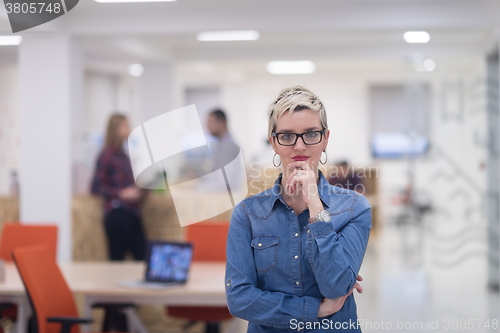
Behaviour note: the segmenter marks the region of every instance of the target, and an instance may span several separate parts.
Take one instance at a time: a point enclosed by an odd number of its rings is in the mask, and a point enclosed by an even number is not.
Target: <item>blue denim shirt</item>
[[[271,189],[245,199],[234,208],[227,241],[226,294],[229,310],[235,316],[249,321],[248,333],[264,332],[362,332],[357,322],[357,314],[354,293],[347,298],[342,309],[329,317],[318,318],[317,314],[323,297],[334,299],[346,295],[354,286],[365,252],[371,227],[371,207],[366,198],[355,192],[330,185],[319,171],[318,191],[324,207],[331,215],[331,222],[308,223],[309,213],[307,209],[297,216],[292,208],[287,205],[281,194],[281,174]]]

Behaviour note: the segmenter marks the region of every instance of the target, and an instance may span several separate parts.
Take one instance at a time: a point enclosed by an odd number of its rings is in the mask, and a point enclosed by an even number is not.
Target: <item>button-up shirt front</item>
[[[298,215],[282,198],[281,175],[271,189],[245,199],[234,208],[227,243],[226,292],[229,309],[233,315],[250,321],[248,332],[295,332],[300,330],[307,332],[361,332],[357,319],[356,307],[353,294],[347,298],[342,309],[333,315],[323,318],[317,318],[320,303],[325,297],[333,299],[347,294],[354,286],[366,248],[371,227],[371,208],[366,198],[356,192],[331,186],[319,171],[318,191],[324,207],[331,215],[331,222],[308,223],[309,213],[307,209]]]

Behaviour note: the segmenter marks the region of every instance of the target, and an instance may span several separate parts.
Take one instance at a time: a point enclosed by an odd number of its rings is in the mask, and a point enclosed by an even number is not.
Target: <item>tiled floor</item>
[[[367,322],[363,329],[364,333],[389,331],[408,332],[500,332],[499,323],[500,318],[498,293],[490,292],[487,287],[487,270],[486,251],[470,250],[463,260],[449,261],[438,261],[435,243],[429,235],[429,229],[425,227],[393,226],[384,229],[379,238],[370,244],[360,274],[366,279],[363,283],[364,293],[356,296],[359,317]]]

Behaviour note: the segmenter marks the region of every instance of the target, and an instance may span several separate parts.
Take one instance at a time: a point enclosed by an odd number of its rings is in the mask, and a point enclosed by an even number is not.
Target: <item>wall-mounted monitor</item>
[[[377,133],[371,137],[371,147],[372,155],[376,158],[402,158],[408,156],[414,157],[422,155],[429,149],[429,141],[426,136],[414,134],[410,135],[402,133]]]

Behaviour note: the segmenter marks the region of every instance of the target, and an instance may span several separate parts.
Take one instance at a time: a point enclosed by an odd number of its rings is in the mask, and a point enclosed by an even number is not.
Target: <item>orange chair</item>
[[[7,261],[12,261],[12,252],[16,247],[21,246],[34,245],[43,244],[49,248],[51,257],[55,259],[57,251],[57,242],[58,228],[54,225],[25,225],[15,223],[17,224],[6,224],[4,225],[0,241],[0,259]],[[17,319],[17,305],[10,303],[0,303],[0,317],[4,318],[8,318],[13,321]]]
[[[220,261],[225,262],[226,258],[226,243],[229,225],[229,222],[205,222],[186,226],[186,240],[190,242],[194,243],[193,261]],[[186,329],[199,320],[206,322],[206,333],[219,333],[219,322],[223,320],[233,318],[227,307],[184,306],[167,307],[167,315],[174,317],[187,319],[191,321],[185,327]]]
[[[57,248],[57,240],[58,230],[56,225],[34,225],[12,224],[6,224],[3,228],[0,243],[0,259],[7,261],[12,261],[11,254],[13,249],[19,246],[24,246],[41,244],[45,244],[50,250],[51,257],[56,258]]]
[[[36,246],[17,247],[13,252],[13,257],[27,292],[37,323],[38,333],[79,333],[78,324],[92,323],[92,319],[79,317],[73,296],[55,260],[52,256],[52,251],[48,248],[42,245],[34,245]]]
[[[31,225],[9,224],[4,226],[0,243],[0,258],[6,260],[12,260],[12,252],[15,248],[32,245],[38,245],[43,244],[46,248],[50,258],[55,262],[57,250],[57,226],[43,225]],[[122,309],[135,306],[130,303],[99,303],[92,306],[96,308],[103,308],[106,310],[103,325],[103,331],[106,332],[119,330],[120,331],[126,331],[126,324],[124,316],[121,312]],[[17,305],[10,303],[0,303],[1,317],[6,317],[14,321],[17,316]],[[63,325],[73,325],[74,323],[67,322]]]

